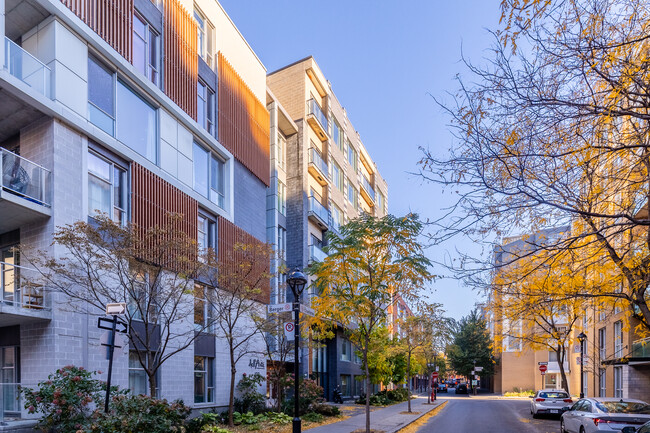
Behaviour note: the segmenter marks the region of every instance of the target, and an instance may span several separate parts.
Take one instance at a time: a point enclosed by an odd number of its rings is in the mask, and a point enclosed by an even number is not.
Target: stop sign
[[[539,370],[543,375],[547,370],[547,365],[539,365]]]
[[[432,374],[432,378],[435,379],[439,378],[438,377],[438,372],[433,372]]]

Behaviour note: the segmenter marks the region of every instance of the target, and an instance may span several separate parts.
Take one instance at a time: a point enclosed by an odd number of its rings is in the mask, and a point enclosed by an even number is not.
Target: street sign
[[[271,314],[276,313],[291,312],[292,310],[292,303],[283,303],[281,304],[269,304],[267,307],[267,312]]]
[[[478,380],[472,380],[471,383],[472,381],[472,386],[474,387],[478,385]]]
[[[475,367],[475,371],[477,372],[481,372],[483,369],[483,367]]]
[[[101,317],[99,317],[97,327],[101,329],[112,330],[113,328],[113,320]],[[124,333],[128,332],[128,325],[123,321],[118,319],[116,325],[115,329],[117,332]]]
[[[437,373],[439,372],[433,372],[432,375],[432,377],[434,380],[437,379],[439,374]]]
[[[548,368],[547,365],[543,364],[539,366],[539,370],[542,374],[546,374],[544,373],[546,372]]]
[[[300,304],[300,312],[307,315],[314,316],[315,316],[315,310],[310,307],[306,306],[307,305]]]
[[[124,315],[126,312],[126,303],[121,302],[123,303],[110,303],[106,304],[106,315]]]
[[[295,327],[293,322],[285,322],[284,326],[284,330],[285,336],[286,337],[288,341],[294,341],[295,339]]]
[[[537,363],[539,364],[537,365],[548,365],[548,362],[541,361]]]

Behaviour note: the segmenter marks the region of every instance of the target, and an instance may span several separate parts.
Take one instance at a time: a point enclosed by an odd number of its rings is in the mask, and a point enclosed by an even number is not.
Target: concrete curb
[[[407,428],[411,425],[416,422],[423,417],[436,409],[444,407],[444,405],[449,401],[447,400],[438,403],[433,406],[428,410],[425,412],[423,412],[415,418],[406,424],[400,427],[396,430],[388,431],[385,433],[398,433],[403,430]]]

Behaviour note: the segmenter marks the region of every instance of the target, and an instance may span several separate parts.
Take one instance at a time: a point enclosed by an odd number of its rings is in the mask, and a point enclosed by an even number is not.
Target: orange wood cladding
[[[130,62],[132,61],[132,24],[134,9],[133,0],[60,0],[67,7],[112,47],[126,59]]]
[[[197,239],[198,203],[193,199],[172,185],[138,164],[134,162],[131,167],[132,195],[131,205],[132,211],[132,222],[138,226],[146,229],[157,225],[163,227],[166,222],[166,214],[171,213],[183,214],[184,218],[178,222],[178,230],[185,232],[191,239]]]
[[[230,261],[229,254],[232,254],[233,248],[237,243],[253,245],[264,244],[260,240],[240,228],[225,218],[219,217],[218,220],[218,259],[222,264]],[[268,304],[270,301],[270,281],[265,279],[261,292],[257,298],[258,301]],[[236,252],[232,258],[235,263],[241,262],[245,256]],[[269,263],[265,263],[265,272],[269,272]]]
[[[197,119],[197,94],[198,72],[197,29],[197,24],[193,17],[181,4],[178,0],[165,0],[164,5],[163,23],[164,41],[164,81],[165,93],[182,109],[195,120]]]
[[[218,70],[219,140],[234,156],[238,160],[266,185],[269,186],[270,178],[270,144],[269,139],[270,117],[265,105],[260,102],[223,55],[219,51],[218,60]]]

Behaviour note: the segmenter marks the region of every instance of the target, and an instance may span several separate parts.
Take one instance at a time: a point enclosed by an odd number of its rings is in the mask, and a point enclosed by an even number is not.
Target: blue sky
[[[419,213],[423,219],[433,219],[441,214],[441,207],[453,200],[454,195],[407,173],[416,171],[421,154],[417,147],[429,147],[441,155],[452,145],[447,116],[437,107],[430,95],[449,100],[447,92],[454,93],[458,87],[453,78],[459,73],[467,77],[460,53],[474,62],[481,62],[493,40],[487,29],[496,29],[500,18],[499,0],[419,0],[386,1],[370,0],[332,0],[323,2],[290,0],[218,0],[270,72],[302,58],[313,55],[333,89],[389,186],[388,204],[390,213],[400,215],[412,211]],[[432,286],[431,299],[444,304],[450,316],[457,318],[467,314],[479,296],[453,279],[440,278]],[[454,256],[456,248],[465,250],[474,248],[466,240],[459,239],[444,246],[427,250],[432,261]]]

